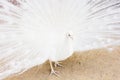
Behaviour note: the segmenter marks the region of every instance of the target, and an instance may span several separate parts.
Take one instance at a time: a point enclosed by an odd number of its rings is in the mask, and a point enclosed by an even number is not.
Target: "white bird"
[[[73,52],[78,51],[83,51],[100,48],[110,46],[115,46],[120,45],[120,0],[0,0],[0,80],[1,80],[12,74],[17,73],[23,72],[34,66],[41,64],[48,60],[50,61],[51,69],[51,73],[55,73],[51,62],[57,62],[65,59],[72,55]]]

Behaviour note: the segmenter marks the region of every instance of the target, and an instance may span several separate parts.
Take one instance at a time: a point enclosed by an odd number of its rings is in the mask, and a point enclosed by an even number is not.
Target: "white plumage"
[[[0,79],[2,79],[10,75],[10,74],[17,73],[23,71],[25,71],[30,68],[36,65],[42,64],[43,63],[47,60],[53,61],[55,62],[63,60],[71,56],[74,51],[83,51],[93,49],[116,45],[120,45],[120,0],[8,0],[0,0]]]

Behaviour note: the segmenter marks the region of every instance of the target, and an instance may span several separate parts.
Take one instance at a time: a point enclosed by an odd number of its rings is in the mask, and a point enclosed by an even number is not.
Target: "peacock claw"
[[[52,63],[52,61],[50,61],[49,60],[51,69],[50,76],[53,75],[57,75],[55,76],[60,77],[58,74],[58,72],[54,70]]]
[[[50,74],[51,75],[49,76],[54,75],[58,77],[59,77],[58,72],[54,70],[51,70]]]
[[[63,65],[59,64],[62,62],[55,62],[54,66],[57,67],[63,67]]]

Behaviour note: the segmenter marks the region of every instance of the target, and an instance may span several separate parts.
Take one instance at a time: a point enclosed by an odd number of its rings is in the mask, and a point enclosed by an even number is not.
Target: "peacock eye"
[[[72,34],[68,34],[69,38],[71,35]]]
[[[73,35],[69,33],[67,33],[67,37],[73,40]]]
[[[67,33],[66,36],[69,37],[72,35],[69,33]]]

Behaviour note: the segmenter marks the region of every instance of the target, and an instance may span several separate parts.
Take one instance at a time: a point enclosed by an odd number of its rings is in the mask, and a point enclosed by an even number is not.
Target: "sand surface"
[[[120,80],[120,47],[115,47],[111,52],[105,49],[101,49],[88,51],[84,52],[77,52],[72,55],[72,56],[65,60],[60,63],[65,67],[56,67],[55,70],[59,72],[60,77],[57,77],[54,75],[49,76],[50,71],[50,67],[48,61],[42,65],[36,66],[30,69],[22,74],[18,75],[12,75],[4,80]]]

